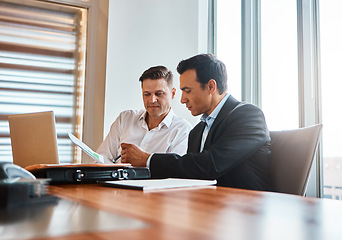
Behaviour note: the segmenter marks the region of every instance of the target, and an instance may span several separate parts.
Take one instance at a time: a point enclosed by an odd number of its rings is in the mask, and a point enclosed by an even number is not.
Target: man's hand
[[[121,162],[124,163],[129,163],[133,166],[142,167],[146,167],[146,164],[150,154],[141,150],[140,148],[133,144],[123,143],[121,145],[122,152],[121,150]]]

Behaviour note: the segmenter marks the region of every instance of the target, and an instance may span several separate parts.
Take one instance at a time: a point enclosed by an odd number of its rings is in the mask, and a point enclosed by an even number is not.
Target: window
[[[241,20],[241,64],[241,83],[242,100],[255,104],[263,109],[269,129],[274,130],[290,129],[312,125],[321,122],[320,53],[318,20],[318,0],[299,0],[295,1],[281,0],[276,1],[268,0],[257,0],[241,1],[241,15],[237,14],[234,19],[227,20],[232,15],[227,8],[220,7],[220,0],[217,0],[217,26],[226,24],[224,28],[217,28],[217,45],[221,40],[223,34],[218,31],[226,31],[227,35],[233,36],[228,29],[230,24],[238,25]],[[308,183],[307,196],[321,196],[321,146],[319,145],[316,157],[314,161]],[[326,7],[327,15],[331,16],[331,20],[335,22],[339,19],[332,19],[339,13],[331,14],[327,6],[335,6],[330,1]],[[217,47],[217,57],[226,54],[228,58],[233,58],[222,48]],[[322,65],[322,82],[327,81],[324,76]],[[330,27],[331,33],[340,31]],[[225,40],[225,44],[233,44]],[[336,87],[337,84],[327,83]],[[332,22],[326,25],[334,26]],[[224,47],[228,49],[236,46]],[[331,41],[334,37],[329,35]],[[332,61],[327,61],[328,66]],[[335,79],[338,74],[333,74]],[[236,14],[240,10],[235,9]],[[324,55],[322,46],[322,57]],[[337,146],[337,139],[334,144]],[[326,96],[333,97],[327,94]]]
[[[87,9],[39,1],[12,1],[10,2],[0,2],[0,161],[12,161],[7,115],[12,114],[53,110],[55,115],[59,157],[61,163],[80,162],[80,150],[73,146],[66,133],[73,132],[77,137],[82,138],[84,77]]]
[[[227,68],[228,78],[228,92],[237,99],[241,101],[241,2],[234,0],[218,0],[217,3],[217,41],[216,45],[217,53],[217,57],[225,63]]]
[[[342,30],[338,27],[334,27],[342,23],[342,17],[340,13],[342,9],[342,2],[339,0],[325,0],[320,2],[320,26],[321,58],[321,75],[322,97],[322,119],[323,127],[322,131],[323,147],[323,175],[324,197],[342,200],[342,154],[341,141],[342,129],[341,125],[342,119],[342,112],[339,107],[342,105],[342,100],[340,96],[342,87],[341,78],[342,76],[340,59],[342,54]]]
[[[282,1],[263,0],[260,5],[261,19],[260,27],[261,31],[261,40],[260,49],[254,49],[261,52],[261,56],[260,60],[261,70],[260,79],[256,80],[261,82],[261,106],[265,114],[268,126],[272,130],[279,130],[298,127],[298,93],[297,48],[297,28],[296,1],[280,0]],[[246,100],[241,98],[241,71],[246,71],[241,66],[241,1],[237,1],[231,0],[229,1],[217,0],[217,29],[216,56],[227,64],[228,78],[228,91],[235,97],[240,100]],[[253,43],[246,43],[247,47]],[[247,25],[245,28],[250,29]]]
[[[268,126],[270,130],[278,130],[298,128],[299,124],[298,115],[298,80],[297,47],[297,28],[296,1],[282,0],[261,0],[261,83],[262,89],[261,96],[262,102],[261,106],[264,112]]]

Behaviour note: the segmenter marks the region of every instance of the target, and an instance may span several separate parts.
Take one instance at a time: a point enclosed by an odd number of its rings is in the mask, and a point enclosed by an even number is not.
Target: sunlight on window
[[[218,0],[217,3],[217,57],[224,62],[227,68],[228,78],[228,92],[233,95],[236,99],[241,100],[241,5],[240,1],[232,0]]]
[[[280,0],[263,0],[261,3],[261,70],[262,92],[262,108],[264,112],[268,126],[270,130],[278,130],[298,128],[298,80],[297,57],[297,28],[296,1]]]
[[[341,28],[337,27],[342,21],[342,15],[340,14],[342,9],[342,1],[338,0],[325,0],[320,2],[320,28],[321,50],[321,75],[322,97],[322,114],[323,130],[322,134],[323,142],[323,174],[324,198],[342,199],[342,146],[341,141],[342,129],[341,125],[342,119],[342,111],[340,110],[342,102],[341,96],[342,82],[341,58],[342,54],[342,32]]]

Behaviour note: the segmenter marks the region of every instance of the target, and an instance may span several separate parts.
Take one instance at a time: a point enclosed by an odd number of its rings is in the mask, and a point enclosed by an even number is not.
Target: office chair
[[[323,124],[318,124],[311,126],[292,130],[276,131],[270,131],[271,141],[271,170],[273,186],[273,191],[278,192],[299,195],[304,195],[306,190],[307,183],[314,156],[316,151],[321,130]]]

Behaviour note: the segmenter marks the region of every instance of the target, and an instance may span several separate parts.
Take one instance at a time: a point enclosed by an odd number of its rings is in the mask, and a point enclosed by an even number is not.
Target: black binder
[[[35,165],[25,168],[32,173],[37,178],[46,178],[50,179],[50,184],[70,184],[91,183],[95,183],[98,181],[129,180],[132,179],[147,179],[151,177],[149,168],[145,167],[134,167],[123,165],[115,165],[93,164],[78,164],[62,165],[49,164],[45,165]]]

